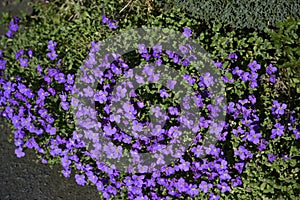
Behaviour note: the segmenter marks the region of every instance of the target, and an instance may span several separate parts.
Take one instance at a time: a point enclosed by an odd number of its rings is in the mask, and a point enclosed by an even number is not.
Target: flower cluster
[[[51,39],[48,43],[48,46],[47,47],[50,52],[48,54],[47,52],[47,57],[51,60],[53,61],[54,60],[59,56],[56,54],[55,48],[57,44],[57,43],[52,40]]]
[[[81,89],[75,83],[75,74],[65,73],[56,67],[43,69],[39,64],[36,69],[43,82],[38,89],[33,90],[21,76],[11,80],[3,75],[0,80],[0,105],[5,108],[0,114],[12,122],[14,129],[15,154],[19,157],[24,157],[24,148],[33,148],[42,155],[42,163],[54,158],[59,159],[63,167],[62,173],[66,177],[70,177],[71,171],[75,170],[75,180],[79,185],[94,184],[106,200],[120,193],[127,193],[128,199],[165,199],[196,196],[203,192],[210,199],[220,199],[220,196],[243,184],[241,176],[249,160],[253,158],[256,152],[266,150],[270,139],[277,139],[292,132],[296,139],[300,139],[300,128],[297,119],[285,103],[274,100],[270,109],[275,121],[270,128],[266,128],[261,119],[261,110],[257,109],[258,94],[252,92],[259,86],[258,81],[263,67],[256,61],[250,62],[247,68],[222,69],[222,62],[215,62],[215,67],[230,73],[231,77],[223,75],[223,83],[233,83],[238,80],[249,85],[248,94],[242,98],[229,101],[224,107],[229,120],[216,123],[215,119],[221,111],[219,107],[212,104],[209,100],[213,95],[207,89],[217,82],[210,72],[199,74],[187,73],[182,76],[187,85],[197,88],[193,95],[184,97],[180,106],[177,102],[172,90],[177,87],[184,88],[181,81],[169,76],[164,88],[146,88],[134,91],[134,85],[152,82],[162,79],[161,74],[165,74],[160,66],[166,62],[181,66],[186,70],[191,64],[192,56],[188,53],[194,49],[188,44],[177,47],[186,56],[182,57],[171,50],[164,51],[162,45],[156,45],[151,48],[139,43],[138,50],[141,60],[153,62],[159,67],[149,64],[143,66],[142,74],[138,74],[121,59],[121,55],[113,54],[113,62],[109,62],[108,56],[103,59],[101,64],[97,63],[96,53],[100,50],[100,43],[92,42],[89,56],[81,68],[82,77],[76,77],[82,82]],[[180,146],[180,139],[190,131],[193,137],[185,142],[193,142],[187,150],[180,148],[174,149],[165,144],[166,139],[171,144]],[[239,144],[233,147],[233,163],[229,161],[223,146],[229,136]],[[23,49],[14,54],[22,67],[27,67],[32,64],[28,60]],[[48,45],[47,57],[53,61],[58,57],[55,51],[57,43],[51,40]],[[276,82],[276,67],[269,65],[266,70],[271,85]],[[126,168],[125,174],[114,165],[123,158],[133,161]],[[203,146],[204,136],[208,132],[217,137],[217,143]],[[67,113],[74,109],[79,130],[71,129],[73,120],[68,121]],[[0,66],[1,74],[7,71],[6,61],[0,50]],[[147,166],[141,152],[152,152],[153,160]],[[184,110],[191,110],[194,104],[202,116],[198,119],[189,112],[184,113]],[[96,103],[97,110],[83,104],[80,99],[92,99],[88,104]],[[103,15],[102,21],[115,30],[116,26]],[[149,112],[159,124],[153,125],[147,119]],[[276,162],[278,155],[268,154],[267,159],[271,162]],[[286,127],[280,120],[289,113],[289,122]],[[183,35],[189,38],[192,34],[191,29],[185,27]],[[116,86],[122,74],[129,79]],[[89,86],[97,80],[99,83],[96,91]],[[238,60],[237,54],[228,54],[228,59]],[[174,162],[167,162],[168,155],[172,155],[176,158]],[[33,51],[28,48],[27,53],[28,58],[33,58]],[[120,102],[120,106],[115,111],[112,104]],[[92,150],[88,149],[87,141],[92,141]],[[116,124],[123,124],[128,130],[123,130]],[[217,105],[221,104],[222,98],[216,98]],[[57,110],[51,110],[51,105],[55,105]],[[108,142],[104,144],[99,135]],[[150,130],[150,135],[145,135],[146,130]],[[60,124],[61,119],[65,120],[64,125]],[[159,105],[148,108],[155,103]],[[16,30],[14,23],[11,29]],[[131,100],[123,100],[126,96]],[[61,106],[56,106],[59,101]]]
[[[13,38],[15,33],[18,31],[19,27],[18,22],[19,24],[19,19],[18,17],[14,17],[14,18],[10,23],[8,28],[10,29],[6,32],[6,36],[9,38]]]
[[[266,70],[267,74],[271,77],[269,77],[270,82],[275,83],[276,81],[276,75],[274,74],[277,70],[277,68],[271,64],[270,64]]]

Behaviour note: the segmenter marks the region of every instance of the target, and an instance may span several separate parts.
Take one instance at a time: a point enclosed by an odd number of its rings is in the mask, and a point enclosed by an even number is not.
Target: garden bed
[[[33,3],[33,15],[20,18],[3,15],[2,23],[9,24],[9,28],[0,41],[1,96],[2,116],[7,119],[12,132],[9,141],[15,144],[15,155],[21,159],[33,149],[40,161],[51,166],[61,165],[62,176],[74,179],[79,186],[93,186],[99,190],[100,198],[149,199],[294,199],[300,196],[299,169],[300,125],[299,52],[299,18],[292,17],[271,26],[266,23],[264,29],[254,27],[240,28],[226,22],[192,16],[182,8],[161,6],[157,1],[124,1],[118,2],[110,1],[96,2],[71,0],[63,2]]]

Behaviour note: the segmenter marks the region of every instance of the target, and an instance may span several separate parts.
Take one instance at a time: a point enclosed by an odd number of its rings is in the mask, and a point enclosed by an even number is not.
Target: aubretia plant
[[[68,178],[74,170],[76,182],[80,185],[94,184],[104,199],[124,196],[128,199],[218,199],[238,193],[248,187],[247,178],[251,173],[248,169],[257,163],[275,170],[280,165],[285,166],[299,164],[295,161],[300,135],[299,116],[285,100],[279,98],[274,88],[279,76],[277,66],[267,62],[261,63],[254,58],[246,63],[240,54],[234,51],[230,52],[221,60],[215,60],[213,68],[221,72],[223,82],[226,86],[227,103],[223,108],[226,113],[226,120],[217,123],[213,120],[222,112],[219,106],[223,101],[222,97],[216,97],[216,106],[211,100],[214,94],[208,89],[218,82],[212,74],[195,72],[193,64],[193,46],[189,44],[177,44],[176,49],[181,55],[159,44],[151,46],[139,44],[134,54],[134,61],[142,65],[142,73],[138,74],[130,63],[133,59],[129,56],[120,55],[116,52],[99,60],[98,53],[103,48],[101,42],[91,41],[87,59],[83,61],[80,68],[81,76],[65,68],[63,53],[60,49],[61,41],[50,39],[42,43],[44,52],[38,52],[27,46],[12,52],[4,48],[0,51],[0,72],[1,76],[0,103],[2,116],[11,122],[13,130],[13,138],[16,148],[15,153],[17,157],[25,157],[24,148],[36,149],[43,163],[60,163],[63,167],[62,174]],[[173,92],[174,88],[185,84],[193,87],[193,93],[182,100],[182,104],[178,103],[178,94]],[[182,72],[180,77],[167,77],[165,86],[153,83],[166,77],[163,68],[164,64]],[[8,32],[1,42],[17,37],[20,19],[14,18],[10,23]],[[182,26],[181,32],[184,37],[189,38],[202,36],[190,27]],[[187,149],[181,148],[174,149],[166,145],[185,143],[179,140],[189,133],[193,138],[184,138],[190,144]],[[107,16],[102,15],[102,23],[109,24],[110,31],[118,31],[115,21],[109,20]],[[205,145],[204,142],[209,133],[217,137],[217,143]],[[125,171],[119,170],[118,165],[123,159],[131,161]],[[184,110],[190,110],[195,105],[200,116],[198,120],[192,113],[184,113]],[[97,110],[82,104],[81,99],[95,103]],[[152,152],[152,162],[146,161],[141,154],[147,152]],[[171,163],[167,159],[168,155],[172,155],[176,158]],[[11,65],[18,65],[19,72],[13,71]],[[136,83],[146,84],[137,89],[133,88]],[[118,81],[122,80],[122,75],[128,79],[117,86]],[[262,92],[270,90],[274,93],[268,96]],[[112,105],[119,102],[120,106],[116,110]],[[118,124],[123,124],[128,130],[122,130]],[[292,148],[285,147],[288,141],[292,143]],[[97,83],[96,91],[90,86]],[[105,138],[108,142],[104,144],[100,137]],[[181,131],[180,126],[185,127],[187,131]],[[29,75],[37,80],[28,80]],[[299,173],[295,167],[294,174]],[[77,85],[78,78],[81,84]],[[151,122],[157,122],[154,126]]]

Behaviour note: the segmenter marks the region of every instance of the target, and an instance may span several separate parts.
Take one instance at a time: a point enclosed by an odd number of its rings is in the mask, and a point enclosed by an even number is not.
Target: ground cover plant
[[[33,16],[18,18],[3,14],[2,23],[9,24],[6,34],[1,37],[0,65],[1,75],[0,102],[3,116],[10,122],[13,133],[10,140],[16,145],[16,156],[23,157],[25,148],[34,148],[42,162],[50,165],[58,163],[63,166],[62,174],[66,177],[70,177],[71,171],[75,171],[76,182],[80,185],[93,184],[99,190],[100,198],[109,199],[276,199],[296,199],[300,196],[299,169],[299,148],[300,128],[299,93],[297,89],[299,81],[299,19],[291,18],[281,22],[275,29],[267,28],[260,32],[233,28],[216,22],[212,23],[189,16],[177,7],[166,10],[155,3],[137,1],[127,5],[126,1],[105,1],[101,2],[81,1],[52,1],[48,3],[33,3]],[[103,40],[114,38],[126,31],[140,27],[145,28],[155,27],[166,28],[179,32],[183,41],[193,39],[209,53],[212,60],[210,73],[201,74],[193,64],[193,45],[179,41],[172,50],[161,44],[149,46],[141,43],[135,50],[124,55],[113,54],[110,58],[99,62],[99,57],[105,47]],[[167,87],[151,84],[132,90],[134,83],[144,83],[158,80],[168,72],[155,71],[156,66],[167,65],[180,72],[181,79],[172,79],[166,76]],[[194,89],[192,98],[178,101],[179,94],[171,90],[182,81]],[[208,89],[218,81],[212,71],[218,71],[221,75],[221,81],[225,86],[225,97],[216,96]],[[168,144],[176,144],[181,137],[191,145],[184,151],[175,153],[168,149],[160,150]],[[152,137],[145,137],[140,133],[155,117],[159,125],[150,128]],[[123,156],[137,166],[125,166],[127,170],[118,170],[117,165]],[[144,152],[152,152],[155,160],[144,165],[140,154]],[[182,117],[183,112],[191,109],[195,105],[200,116],[199,120],[193,116]],[[82,98],[91,98],[95,104],[96,111],[80,104]],[[99,136],[90,131],[96,127],[110,143],[102,146]],[[129,132],[120,129],[117,123],[125,123],[132,120],[132,126]],[[120,106],[120,111],[114,111],[111,105],[125,97],[129,98]],[[210,134],[217,138],[216,143],[205,146],[204,141]],[[177,159],[169,163],[162,157],[174,153]],[[143,76],[135,74],[134,67],[142,64]],[[77,71],[81,71],[81,88],[76,87]],[[123,76],[132,80],[120,85],[116,84]],[[90,144],[84,138],[94,141],[94,149],[90,150]],[[216,123],[215,119],[224,113],[226,117]],[[99,81],[95,91],[88,86]],[[114,161],[104,162],[102,155]],[[130,41],[123,41],[122,44],[130,46]],[[181,133],[180,126],[187,128]],[[167,122],[164,126],[159,120]],[[156,63],[155,67],[149,63]],[[211,101],[213,96],[216,102]],[[155,165],[161,166],[155,169]]]

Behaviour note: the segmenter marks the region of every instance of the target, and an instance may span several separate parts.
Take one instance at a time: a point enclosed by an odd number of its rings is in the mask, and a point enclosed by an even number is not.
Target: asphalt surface
[[[9,129],[4,124],[3,120],[0,121],[1,125],[5,127],[0,128],[0,200],[94,200],[99,199],[99,195],[96,186],[80,186],[75,182],[74,173],[70,178],[66,178],[60,173],[62,167],[56,164],[52,170],[48,165],[40,163],[42,162],[37,159],[36,155],[32,149],[25,150],[26,156],[18,159],[14,153],[15,145],[8,142],[8,137],[10,133]]]

